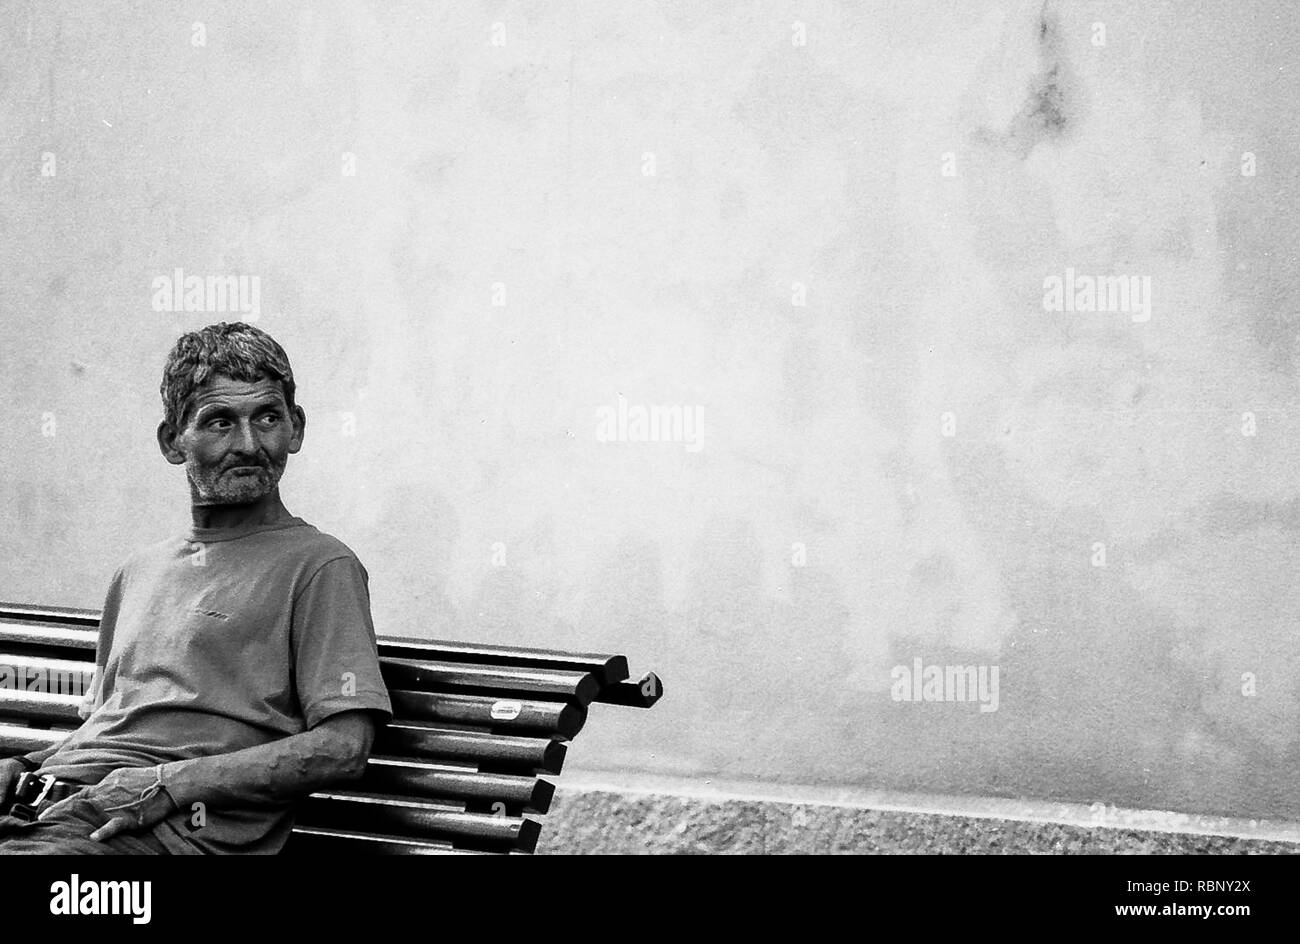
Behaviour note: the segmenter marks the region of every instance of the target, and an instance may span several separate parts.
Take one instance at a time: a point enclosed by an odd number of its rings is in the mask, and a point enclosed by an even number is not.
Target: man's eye
[[[281,418],[278,414],[271,413],[273,414],[267,414],[262,417],[263,422],[272,425],[279,422]]]

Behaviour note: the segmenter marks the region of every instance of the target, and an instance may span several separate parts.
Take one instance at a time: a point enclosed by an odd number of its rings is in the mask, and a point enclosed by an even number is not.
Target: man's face
[[[250,383],[233,379],[225,375],[214,375],[196,392],[188,405],[186,421],[173,444],[184,460],[195,504],[212,505],[252,503],[273,492],[283,474],[289,455],[300,451],[302,438],[301,409],[291,412],[285,401],[280,381],[265,379]]]

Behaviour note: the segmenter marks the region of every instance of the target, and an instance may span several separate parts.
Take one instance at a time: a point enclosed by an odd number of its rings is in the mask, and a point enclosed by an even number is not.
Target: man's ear
[[[302,446],[305,434],[306,418],[305,411],[299,406],[294,406],[292,410],[294,430],[294,435],[290,443],[288,451],[291,455],[299,452]]]
[[[160,450],[169,463],[176,465],[183,465],[186,461],[184,454],[177,448],[176,441],[180,434],[176,427],[166,421],[159,423],[157,431],[157,438]]]

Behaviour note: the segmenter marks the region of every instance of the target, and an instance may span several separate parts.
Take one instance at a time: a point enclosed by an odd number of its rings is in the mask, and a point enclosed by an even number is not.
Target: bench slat
[[[31,656],[14,653],[4,653],[0,658],[0,667],[6,666],[39,671],[69,673],[93,673],[96,667],[93,660],[44,656]]]
[[[419,690],[462,691],[473,693],[498,692],[505,694],[546,694],[575,699],[581,705],[589,704],[599,691],[599,684],[590,673],[465,664],[381,657],[380,664],[385,681],[391,687]]]
[[[97,627],[100,619],[100,611],[77,608],[46,606],[0,602],[0,618],[11,619],[42,620],[86,626]]]
[[[411,659],[584,672],[592,674],[601,687],[626,679],[629,673],[626,658],[622,656],[517,647],[473,644],[443,640],[427,640],[403,637],[379,636],[378,641],[380,655]]]
[[[586,710],[574,703],[505,698],[495,696],[420,692],[390,687],[389,693],[396,717],[470,725],[477,727],[517,731],[533,731],[571,739],[581,730],[586,718]]]
[[[37,622],[0,618],[0,651],[19,651],[11,647],[41,646],[52,649],[89,650],[92,661],[98,635],[98,630],[46,622]]]
[[[295,825],[336,830],[366,831],[381,834],[467,843],[479,848],[495,849],[512,848],[532,853],[540,831],[538,822],[518,816],[502,816],[422,807],[419,803],[392,798],[349,793],[312,794],[303,804],[295,820]]]
[[[480,772],[475,769],[400,758],[371,755],[359,786],[363,791],[417,797],[463,799],[489,804],[503,801],[508,807],[540,813],[547,812],[554,793],[554,785],[535,777]]]
[[[79,725],[81,720],[76,711],[82,699],[77,696],[24,691],[0,688],[0,716],[47,722],[69,722]]]
[[[0,719],[0,756],[13,756],[47,748],[63,741],[73,732],[68,729],[46,729],[29,727],[10,720]]]
[[[553,774],[560,774],[566,747],[558,741],[443,728],[419,722],[398,720],[389,724],[378,732],[373,750],[378,754],[432,758],[464,759],[499,766],[539,770]]]
[[[647,672],[637,681],[622,681],[602,689],[594,700],[600,703],[642,708],[651,708],[662,696],[662,683],[655,672]]]
[[[458,850],[449,843],[424,840],[414,840],[363,832],[323,829],[311,827],[294,827],[289,841],[283,852],[288,855],[295,856],[324,854],[350,856],[359,854],[388,855],[446,855],[463,854],[464,850]]]

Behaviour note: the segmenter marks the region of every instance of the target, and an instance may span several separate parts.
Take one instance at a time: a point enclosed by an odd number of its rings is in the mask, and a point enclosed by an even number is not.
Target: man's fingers
[[[119,833],[127,830],[131,824],[126,820],[119,818],[113,818],[90,834],[90,839],[96,841],[104,841],[111,838]]]

